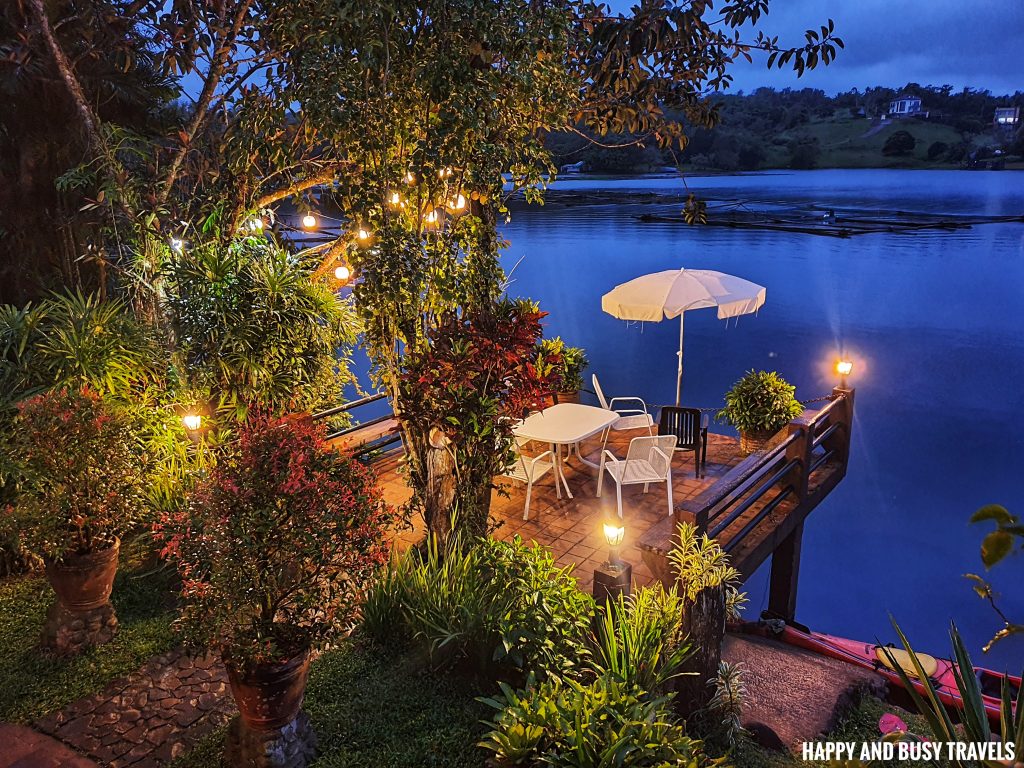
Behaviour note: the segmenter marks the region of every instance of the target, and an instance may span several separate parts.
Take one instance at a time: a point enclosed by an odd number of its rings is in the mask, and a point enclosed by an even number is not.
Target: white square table
[[[576,446],[576,456],[584,463],[593,468],[599,468],[599,465],[589,461],[579,453],[578,444],[585,439],[602,432],[606,432],[619,417],[616,412],[596,407],[573,403],[559,403],[539,412],[532,414],[517,424],[513,431],[517,438],[550,444],[555,457],[556,491],[560,479],[569,498],[573,498],[563,472],[560,446]]]

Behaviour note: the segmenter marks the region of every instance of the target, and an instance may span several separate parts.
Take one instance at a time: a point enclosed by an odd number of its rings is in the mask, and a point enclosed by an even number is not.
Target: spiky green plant
[[[962,703],[958,710],[960,726],[956,725],[945,705],[940,700],[934,684],[926,673],[921,661],[897,623],[893,621],[897,634],[913,665],[916,678],[912,679],[887,648],[883,649],[916,708],[925,719],[934,740],[938,742],[960,742],[987,743],[993,738],[993,731],[983,701],[981,687],[968,652],[955,624],[951,624],[950,633],[955,664],[954,675],[958,692]],[[1018,762],[1024,753],[1024,688],[1017,692],[1015,701],[1009,683],[1004,678],[1001,690],[1001,706],[1000,725],[997,735],[1003,743],[1013,743]],[[952,757],[949,762],[956,768],[973,768],[973,764]],[[998,768],[1004,764],[986,760],[985,765]],[[923,695],[915,688],[915,681],[925,689]]]
[[[731,618],[738,618],[741,610],[748,598],[737,589],[741,579],[740,573],[729,564],[727,555],[717,541],[699,532],[696,526],[682,521],[678,527],[678,541],[668,556],[677,578],[677,587],[680,593],[691,604],[704,589],[721,586],[725,587],[727,615]]]

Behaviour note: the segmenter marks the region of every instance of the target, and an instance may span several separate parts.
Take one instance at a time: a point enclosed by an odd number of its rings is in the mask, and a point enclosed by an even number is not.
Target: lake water
[[[547,332],[586,349],[607,393],[640,395],[652,404],[673,402],[678,323],[628,325],[600,312],[600,296],[619,283],[648,272],[681,267],[718,269],[767,286],[767,303],[758,315],[723,324],[711,309],[687,313],[683,404],[716,407],[727,388],[749,368],[775,369],[796,386],[801,400],[828,393],[836,382],[831,366],[841,348],[855,362],[856,422],[848,476],[809,519],[805,529],[797,618],[815,629],[854,638],[894,640],[888,614],[894,615],[919,649],[946,654],[948,621],[955,620],[978,660],[1019,671],[1024,664],[1024,637],[1005,641],[984,660],[979,649],[999,626],[996,615],[973,593],[961,574],[981,569],[977,552],[984,530],[966,523],[972,511],[987,503],[1000,503],[1022,516],[1024,508],[1024,224],[990,224],[963,231],[865,235],[843,240],[810,235],[636,221],[635,214],[656,210],[651,205],[625,204],[516,210],[503,232],[511,244],[504,259],[507,270],[517,263],[510,292],[535,298],[549,314]],[[688,179],[689,187],[702,196],[755,202],[988,215],[1024,214],[1024,174],[1009,172],[832,170]],[[555,189],[683,192],[678,178],[573,180],[556,183]],[[1018,556],[992,572],[994,583],[1008,592],[1000,604],[1010,616],[1024,623],[1024,557]],[[766,567],[748,585],[751,618],[766,606]]]

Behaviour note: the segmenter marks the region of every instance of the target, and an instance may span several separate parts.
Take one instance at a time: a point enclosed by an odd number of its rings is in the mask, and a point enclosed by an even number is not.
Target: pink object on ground
[[[888,734],[897,731],[906,733],[908,729],[906,724],[901,718],[894,714],[890,713],[886,713],[879,719],[879,729],[882,734]]]

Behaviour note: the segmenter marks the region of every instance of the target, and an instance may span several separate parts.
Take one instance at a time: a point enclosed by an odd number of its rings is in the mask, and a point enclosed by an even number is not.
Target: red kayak
[[[917,673],[909,656],[903,649],[843,638],[795,627],[780,621],[763,621],[743,624],[742,631],[778,640],[803,649],[877,672],[895,686],[904,687],[903,681],[892,665],[894,661],[904,669],[917,691],[924,696],[924,687],[917,679]],[[962,710],[962,702],[954,675],[955,664],[949,660],[918,653],[918,659],[944,705],[953,710]],[[1021,684],[1021,678],[980,667],[973,667],[979,681],[985,708],[991,721],[998,726],[1000,719],[1002,682],[1005,678],[1010,683],[1012,700],[1016,701]]]

